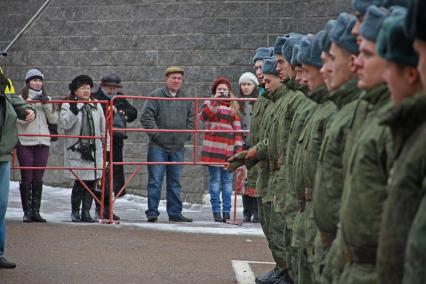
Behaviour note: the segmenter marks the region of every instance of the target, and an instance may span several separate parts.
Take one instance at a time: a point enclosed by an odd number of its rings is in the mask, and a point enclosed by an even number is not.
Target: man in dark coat
[[[110,107],[113,114],[113,128],[125,128],[127,122],[133,122],[137,117],[137,109],[132,106],[126,98],[117,98],[121,96],[125,95],[118,90],[122,88],[121,79],[117,74],[110,74],[102,77],[99,88],[93,95],[96,100],[106,100],[110,101],[113,97],[117,97],[113,100],[113,105]],[[113,190],[115,195],[122,196],[126,194],[125,189],[121,190],[125,183],[124,169],[123,165],[114,165],[113,170]],[[123,162],[123,151],[124,141],[127,137],[124,132],[118,132],[118,131],[113,134],[112,144],[113,150],[113,162]],[[108,196],[109,188],[107,185],[106,189],[105,203],[104,201],[105,208],[103,218],[109,218],[109,200]],[[96,207],[96,217],[99,217],[100,206],[97,202]],[[105,116],[107,115],[106,104],[102,104]],[[114,219],[119,219],[117,215],[113,215]],[[106,183],[108,186],[108,175],[106,178]],[[107,159],[109,159],[109,152],[107,155]]]

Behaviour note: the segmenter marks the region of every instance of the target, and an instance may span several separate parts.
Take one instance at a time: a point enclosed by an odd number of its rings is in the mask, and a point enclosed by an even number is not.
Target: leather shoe
[[[158,217],[154,215],[149,215],[151,216],[147,216],[148,223],[149,222],[151,222],[152,223],[157,221]]]
[[[7,260],[6,258],[2,257],[0,257],[0,268],[7,269],[14,269],[16,266],[16,264],[12,262],[8,261]]]
[[[185,217],[182,215],[178,215],[176,216],[169,216],[169,221],[172,222],[192,222],[193,220],[193,219]]]

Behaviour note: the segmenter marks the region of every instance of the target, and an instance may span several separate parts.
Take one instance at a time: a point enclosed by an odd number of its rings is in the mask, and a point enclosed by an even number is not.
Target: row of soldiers
[[[314,35],[291,33],[278,37],[272,48],[257,48],[254,60],[257,76],[263,82],[259,97],[254,107],[251,131],[252,148],[231,157],[229,169],[233,170],[244,164],[249,170],[249,183],[256,186],[261,224],[276,264],[275,268],[265,275],[256,278],[256,283],[426,283],[426,28],[426,5],[424,0],[400,1],[378,0],[352,0],[354,14],[341,13],[336,20],[330,20],[324,29]]]

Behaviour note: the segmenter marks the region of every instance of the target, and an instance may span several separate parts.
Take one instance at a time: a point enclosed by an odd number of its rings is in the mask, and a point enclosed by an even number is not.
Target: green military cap
[[[358,55],[359,51],[357,43],[356,38],[352,33],[352,30],[356,22],[356,18],[354,16],[344,12],[340,14],[334,27],[331,31],[331,41],[341,48],[345,49],[347,51],[352,54]]]
[[[262,60],[266,57],[271,57],[273,54],[273,48],[271,47],[260,47],[256,49],[255,54],[253,58],[253,63],[254,63],[258,60]]]
[[[381,26],[385,18],[389,16],[390,13],[387,9],[373,5],[368,7],[363,23],[360,28],[360,32],[361,36],[370,41],[376,42],[377,37],[379,33]]]
[[[408,36],[405,32],[404,26],[405,22],[405,16],[394,16],[386,18],[383,23],[382,28],[377,39],[377,43],[376,50],[379,55],[388,61],[390,61],[402,65],[407,65],[411,66],[416,67],[418,63],[418,55],[413,48],[413,39]]]
[[[321,50],[328,53],[330,51],[331,45],[331,40],[330,35],[331,37],[331,31],[334,27],[337,22],[336,20],[332,19],[327,22],[324,32],[325,31],[321,38],[320,39],[319,45]]]
[[[291,64],[291,61],[293,53],[293,49],[295,45],[300,44],[303,35],[294,33],[290,35],[290,36],[285,43],[282,48],[282,54],[285,59]]]
[[[266,57],[263,62],[262,71],[263,74],[269,74],[277,76],[279,76],[279,72],[276,69],[277,65],[277,61],[272,57]]]
[[[352,7],[357,13],[357,14],[361,15],[361,16],[366,14],[367,8],[371,5],[381,6],[383,2],[383,0],[352,0],[351,5],[352,3]]]
[[[179,73],[183,75],[184,75],[184,70],[180,67],[175,66],[171,66],[166,69],[164,73],[165,77],[166,77],[171,74],[174,73]]]

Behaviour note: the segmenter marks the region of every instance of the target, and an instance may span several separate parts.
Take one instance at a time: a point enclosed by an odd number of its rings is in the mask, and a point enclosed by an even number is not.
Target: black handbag
[[[113,128],[119,128],[123,129],[127,128],[127,121],[125,116],[124,113],[118,112],[115,114],[114,115],[112,124]],[[123,139],[127,139],[128,138],[125,132],[120,132],[116,131],[115,133],[114,131],[114,136],[119,137]]]

